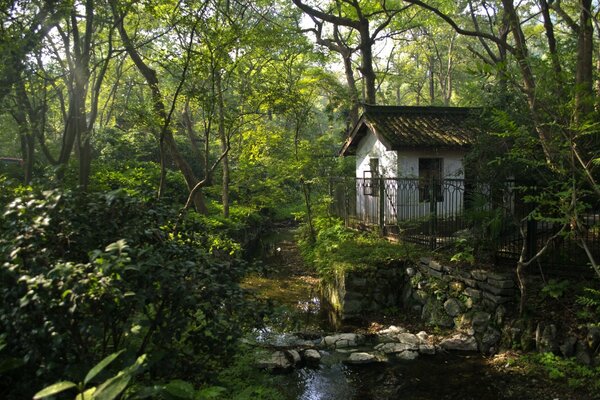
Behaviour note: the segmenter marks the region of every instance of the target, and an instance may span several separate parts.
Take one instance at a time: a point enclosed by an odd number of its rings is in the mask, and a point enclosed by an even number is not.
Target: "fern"
[[[600,312],[600,290],[595,289],[591,288],[585,288],[584,290],[585,294],[577,297],[576,302],[578,304],[586,307],[595,308]]]

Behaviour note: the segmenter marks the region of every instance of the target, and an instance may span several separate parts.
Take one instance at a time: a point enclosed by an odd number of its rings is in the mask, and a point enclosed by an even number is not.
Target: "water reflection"
[[[467,357],[449,354],[419,359],[413,361],[350,367],[341,362],[345,355],[334,352],[330,353],[324,352],[321,366],[317,369],[299,369],[285,378],[290,382],[285,390],[288,399],[311,400],[359,400],[382,399],[425,400],[477,400],[484,399],[497,400],[506,399],[501,391],[502,379],[493,376],[486,367],[484,359],[478,356]]]

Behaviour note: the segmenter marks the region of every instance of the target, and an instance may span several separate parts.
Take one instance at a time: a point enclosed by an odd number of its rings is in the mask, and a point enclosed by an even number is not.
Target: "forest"
[[[559,306],[575,336],[599,331],[589,342],[590,368],[573,381],[578,389],[600,378],[600,268],[597,249],[600,227],[588,217],[600,213],[600,3],[590,0],[7,0],[1,2],[0,56],[0,397],[10,399],[39,398],[280,399],[275,382],[238,354],[247,352],[247,336],[275,318],[272,301],[253,295],[242,281],[266,268],[259,261],[263,240],[278,227],[299,226],[297,236],[304,262],[323,275],[336,257],[385,261],[402,256],[416,260],[426,250],[398,249],[370,235],[359,240],[331,215],[331,177],[355,177],[355,159],[339,156],[342,146],[367,105],[477,108],[481,132],[465,159],[470,175],[482,182],[517,181],[528,213],[515,227],[537,220],[553,226],[553,233],[532,252],[521,227],[522,247],[509,269],[515,276],[515,315],[525,319],[542,300],[544,309]],[[544,279],[541,289],[531,282],[547,250],[568,239],[586,261],[578,277]],[[487,240],[454,245],[447,259],[471,265],[490,249]],[[498,214],[484,207],[470,220],[486,239],[493,238]],[[557,370],[579,367],[546,357],[540,363]]]

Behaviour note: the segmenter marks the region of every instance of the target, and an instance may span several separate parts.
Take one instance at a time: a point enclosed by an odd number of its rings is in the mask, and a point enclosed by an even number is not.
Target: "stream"
[[[443,399],[472,400],[487,399],[510,400],[536,398],[554,399],[554,393],[548,390],[543,382],[492,365],[491,359],[472,352],[446,352],[428,356],[423,354],[415,360],[405,361],[401,360],[362,365],[348,365],[344,362],[348,357],[349,349],[325,350],[320,348],[321,360],[318,366],[295,368],[281,377],[281,390],[289,400],[334,400],[403,399],[410,400]],[[263,274],[251,276],[244,282],[244,286],[275,305],[276,312],[265,328],[255,332],[256,341],[281,346],[288,345],[298,332],[313,338],[321,337],[336,332],[350,332],[350,328],[332,324],[331,315],[318,296],[318,278],[306,270],[293,238],[293,230],[283,229],[275,233],[269,253],[263,260],[265,266]],[[366,332],[365,327],[354,327],[359,331]],[[563,400],[572,397],[559,397]]]

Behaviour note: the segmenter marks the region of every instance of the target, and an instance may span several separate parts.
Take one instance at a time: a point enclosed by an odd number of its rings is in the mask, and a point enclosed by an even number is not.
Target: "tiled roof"
[[[358,144],[369,130],[390,150],[426,148],[450,148],[465,147],[473,144],[474,140],[480,129],[475,125],[480,109],[474,108],[444,107],[414,107],[392,106],[373,106],[365,105],[365,111],[351,132],[341,151],[342,156],[355,154]]]

